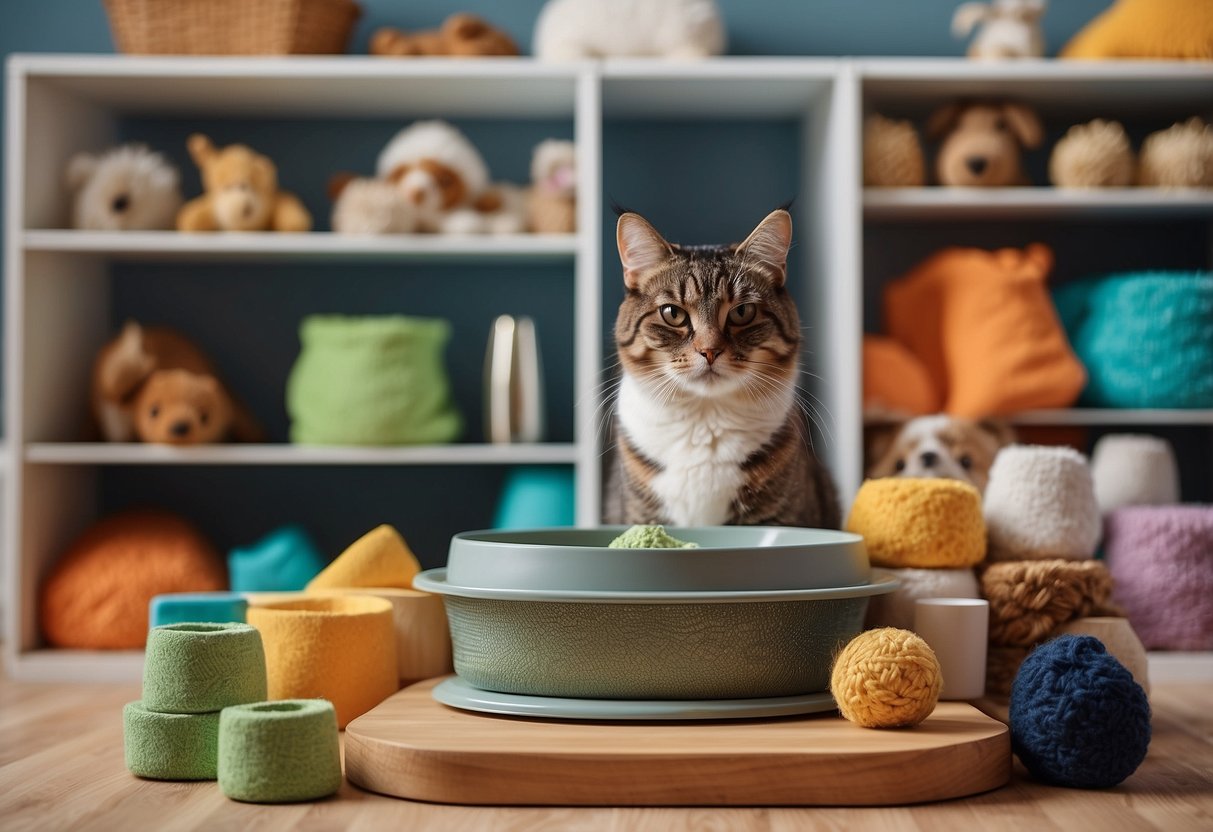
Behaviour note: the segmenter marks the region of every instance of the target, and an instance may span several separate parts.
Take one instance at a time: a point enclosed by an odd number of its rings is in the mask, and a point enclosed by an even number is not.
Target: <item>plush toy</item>
[[[924,158],[917,132],[911,122],[893,120],[874,114],[865,119],[863,141],[863,173],[864,185],[870,187],[921,187],[926,183]]]
[[[1131,58],[1213,60],[1213,7],[1208,0],[1117,0],[1113,5],[1093,20],[1068,42],[1058,57],[1081,60]]]
[[[476,15],[465,13],[457,13],[448,16],[439,29],[409,32],[390,27],[382,27],[373,34],[370,43],[370,54],[382,56],[443,56],[466,57],[519,56],[519,48],[507,34]]]
[[[542,142],[534,149],[531,166],[532,185],[528,192],[526,206],[528,230],[540,233],[573,233],[576,229],[576,158],[575,145],[569,141],[551,139]]]
[[[946,186],[995,187],[1025,185],[1030,184],[1023,170],[1021,158],[1023,150],[1041,145],[1042,127],[1037,115],[1024,104],[1001,101],[960,101],[940,108],[930,117],[927,127],[928,138],[942,141],[936,161],[936,172],[939,183]]]
[[[1015,434],[1010,426],[996,420],[972,420],[938,414],[916,418],[903,423],[869,430],[866,452],[868,477],[939,478],[961,480],[984,492],[992,465],[999,451],[1014,440]]]
[[[187,145],[191,156],[200,169],[205,194],[186,203],[177,216],[177,229],[183,231],[265,231],[305,232],[311,229],[313,219],[294,194],[278,190],[277,171],[273,161],[244,145],[234,144],[218,150],[206,135],[195,134],[190,136]]]
[[[989,3],[971,2],[964,3],[955,10],[952,21],[952,34],[958,38],[967,37],[976,25],[981,27],[968,49],[968,57],[979,59],[1040,58],[1044,53],[1044,41],[1040,20],[1046,9],[1045,0],[993,0]]]
[[[1194,117],[1186,121],[1149,135],[1143,143],[1140,156],[1139,185],[1168,188],[1213,188],[1213,127]]]
[[[872,564],[889,568],[970,568],[982,561],[986,554],[986,529],[982,517],[981,494],[968,483],[944,479],[906,478],[867,479],[857,493],[845,526],[847,531],[862,535]]]
[[[479,214],[500,209],[503,201],[491,192],[488,168],[478,150],[461,132],[447,122],[435,120],[416,122],[397,133],[380,154],[377,163],[377,177],[395,183],[417,214],[418,230],[429,232],[473,232],[485,230],[485,224]]]
[[[337,174],[329,180],[329,197],[334,200],[331,221],[332,231],[343,234],[372,235],[409,233],[420,230],[419,216],[415,207],[396,184],[384,179],[358,177],[352,174]]]
[[[617,57],[665,57],[679,59],[700,59],[724,53],[726,38],[724,24],[714,0],[619,0],[606,4],[598,0],[549,0],[539,15],[534,35],[534,51],[537,58],[554,61]]]
[[[217,379],[213,364],[193,343],[170,329],[159,327],[145,328],[132,321],[100,351],[93,368],[92,397],[93,414],[105,440],[125,443],[136,438],[146,442],[180,445],[211,443],[229,438],[255,442],[262,434],[252,418]]]
[[[1105,434],[1096,443],[1092,452],[1091,469],[1096,497],[1102,514],[1106,516],[1115,509],[1131,505],[1169,505],[1180,503],[1180,477],[1178,463],[1172,445],[1162,437],[1138,434]]]
[[[73,157],[68,164],[66,180],[73,197],[72,228],[88,230],[170,230],[182,202],[179,184],[179,172],[160,155],[139,144],[126,144],[97,155],[81,153]]]
[[[927,718],[936,708],[942,683],[939,662],[929,645],[912,631],[891,628],[864,631],[845,646],[835,659],[831,673],[830,689],[841,713],[847,720],[867,728],[898,728],[914,726]]]
[[[1128,137],[1120,122],[1097,119],[1090,122],[1071,127],[1053,148],[1049,163],[1049,178],[1055,186],[1062,188],[1126,187],[1134,183],[1136,165]]]

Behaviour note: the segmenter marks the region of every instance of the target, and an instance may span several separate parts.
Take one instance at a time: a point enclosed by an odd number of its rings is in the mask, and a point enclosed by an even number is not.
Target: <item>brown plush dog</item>
[[[1030,184],[1023,170],[1021,160],[1023,149],[1039,147],[1042,139],[1042,126],[1034,112],[1022,104],[991,101],[986,102],[962,101],[939,108],[927,122],[927,137],[933,140],[942,140],[936,162],[936,171],[939,184],[947,186],[983,187],[998,187]]]
[[[216,376],[213,365],[197,346],[173,330],[162,327],[144,327],[129,321],[119,336],[102,348],[94,364],[92,387],[92,410],[101,434],[107,441],[128,442],[137,439],[147,442],[184,445],[217,442],[230,438],[240,441],[258,441],[262,432],[247,411],[235,401]]]
[[[409,32],[389,27],[380,28],[373,35],[370,44],[370,54],[382,56],[452,56],[465,57],[516,56],[520,54],[516,43],[506,34],[476,15],[458,12],[448,17],[439,29]]]
[[[972,421],[940,414],[916,418],[901,425],[883,426],[869,430],[867,454],[869,478],[890,477],[944,478],[967,481],[983,493],[988,481],[989,470],[998,451],[1014,440],[1014,433],[1009,426],[993,421]]]
[[[265,231],[305,232],[311,229],[313,219],[296,196],[278,189],[277,171],[272,161],[244,145],[234,144],[218,150],[207,136],[195,133],[188,138],[187,147],[201,173],[205,193],[187,203],[177,215],[177,229],[183,231]]]

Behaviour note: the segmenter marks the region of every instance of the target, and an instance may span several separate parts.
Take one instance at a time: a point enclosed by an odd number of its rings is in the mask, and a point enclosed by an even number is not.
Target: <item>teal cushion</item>
[[[235,592],[202,592],[198,593],[169,593],[155,596],[151,601],[149,619],[151,627],[191,622],[221,623],[246,621],[248,603],[244,596]]]
[[[257,592],[296,591],[304,589],[308,582],[326,566],[328,561],[305,530],[296,524],[277,529],[251,545],[232,549],[228,556],[228,564],[231,589],[237,592]]]
[[[1053,293],[1057,311],[1073,347],[1088,372],[1088,382],[1078,404],[1093,407],[1134,408],[1213,408],[1213,272],[1138,272],[1077,281],[1057,287]]]

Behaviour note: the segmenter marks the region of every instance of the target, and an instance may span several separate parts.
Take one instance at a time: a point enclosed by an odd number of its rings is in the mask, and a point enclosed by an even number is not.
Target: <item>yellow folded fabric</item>
[[[897,568],[959,568],[977,565],[986,555],[986,533],[979,492],[971,485],[956,480],[901,478],[881,478],[864,481],[856,497],[847,522],[847,531],[863,535],[870,560],[874,565]]]
[[[402,537],[391,525],[379,525],[353,543],[335,560],[307,584],[307,590],[359,587],[380,587],[411,588],[413,579],[420,571],[420,565]]]
[[[303,598],[248,608],[248,623],[261,632],[266,654],[269,700],[327,698],[336,708],[339,729],[398,690],[396,648],[391,604],[382,598],[349,596]]]
[[[444,605],[441,596],[416,590],[391,588],[348,588],[329,590],[318,590],[317,594],[328,596],[372,596],[385,599],[392,604],[397,658],[397,672],[401,686],[453,672],[451,643]]]

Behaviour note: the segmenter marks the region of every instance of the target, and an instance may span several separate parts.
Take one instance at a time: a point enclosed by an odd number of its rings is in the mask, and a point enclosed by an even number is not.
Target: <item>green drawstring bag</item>
[[[293,443],[324,445],[395,445],[448,443],[458,438],[462,420],[452,404],[449,380],[443,364],[443,353],[452,333],[448,321],[395,315],[362,317],[324,315],[305,318],[300,327],[301,351],[288,380],[286,394]]]

